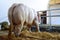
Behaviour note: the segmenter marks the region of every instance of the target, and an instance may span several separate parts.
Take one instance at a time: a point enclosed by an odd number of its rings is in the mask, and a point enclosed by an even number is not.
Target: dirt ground
[[[24,31],[22,31],[20,37],[15,37],[14,34],[12,34],[11,39],[12,40],[60,40],[60,33],[56,32],[52,33],[46,32],[30,32],[26,30]],[[2,35],[4,36],[0,36],[0,40],[10,40],[7,35]]]

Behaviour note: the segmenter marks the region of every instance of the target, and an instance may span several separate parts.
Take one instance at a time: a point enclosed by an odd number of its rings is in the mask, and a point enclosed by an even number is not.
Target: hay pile
[[[22,31],[20,37],[16,37],[18,38],[14,37],[14,36],[13,34],[11,38],[13,38],[10,40],[60,40],[60,34],[59,33],[55,33],[43,32],[38,33],[40,32],[30,32],[26,30],[24,31]],[[4,36],[4,35],[0,37],[0,40],[2,39],[5,40],[9,40],[7,35]]]

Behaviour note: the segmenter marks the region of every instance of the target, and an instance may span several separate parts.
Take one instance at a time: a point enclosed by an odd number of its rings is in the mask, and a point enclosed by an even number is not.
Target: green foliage
[[[3,30],[8,29],[8,22],[2,22],[1,25],[1,29]]]

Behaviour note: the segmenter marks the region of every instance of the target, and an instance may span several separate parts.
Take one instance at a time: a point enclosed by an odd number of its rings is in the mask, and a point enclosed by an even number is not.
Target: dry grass
[[[55,33],[43,32],[30,32],[26,30],[24,31],[22,31],[20,37],[16,37],[18,38],[14,37],[14,35],[11,36],[12,39],[10,40],[60,40],[60,34],[56,32]],[[9,40],[7,35],[4,35],[0,37],[0,40]]]

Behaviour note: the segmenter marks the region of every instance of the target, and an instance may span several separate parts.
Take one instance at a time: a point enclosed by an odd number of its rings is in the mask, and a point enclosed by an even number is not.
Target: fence
[[[58,26],[57,24],[53,25],[51,24],[53,16],[54,17],[60,18],[60,14],[56,15],[58,12],[59,11],[60,11],[60,9],[50,9],[52,10],[47,10],[46,9],[47,13],[42,13],[45,14],[49,14],[45,16],[40,16],[43,17],[49,18],[49,24],[40,24],[40,26],[44,27],[45,25],[45,27],[49,26],[49,29],[53,29],[53,26],[56,27],[60,28],[60,22]],[[53,13],[52,11],[57,11],[57,13]],[[42,12],[44,11],[40,11],[38,12]],[[56,19],[59,20],[60,20],[60,19]],[[52,13],[52,14],[51,15],[51,13]],[[53,14],[55,15],[52,15]],[[60,13],[60,12],[59,12],[59,13]]]

